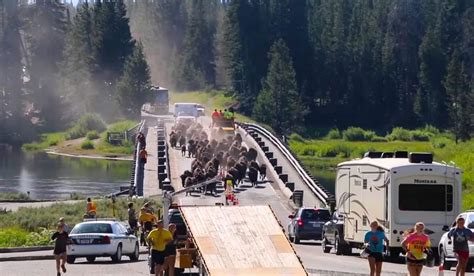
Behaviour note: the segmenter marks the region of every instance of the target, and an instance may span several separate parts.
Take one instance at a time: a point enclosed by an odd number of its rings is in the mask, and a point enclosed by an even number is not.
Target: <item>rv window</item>
[[[400,184],[399,189],[399,209],[403,211],[453,211],[453,187],[450,185],[431,185],[409,184]],[[420,195],[424,195],[421,198]]]

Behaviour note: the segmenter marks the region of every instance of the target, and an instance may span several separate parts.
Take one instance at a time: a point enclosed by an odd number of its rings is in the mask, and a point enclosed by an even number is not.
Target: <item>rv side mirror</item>
[[[343,220],[344,218],[345,217],[341,214],[338,214],[337,217],[338,220]]]
[[[448,225],[444,225],[442,229],[442,231],[445,231],[446,232],[450,230],[449,226]]]

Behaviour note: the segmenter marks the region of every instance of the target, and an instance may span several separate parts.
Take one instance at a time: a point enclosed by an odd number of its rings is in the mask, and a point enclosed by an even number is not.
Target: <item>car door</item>
[[[294,236],[295,230],[295,224],[297,220],[299,211],[299,209],[292,214],[293,218],[290,218],[290,220],[288,226],[289,235],[292,236]]]
[[[117,234],[119,238],[122,242],[122,245],[123,253],[127,254],[131,252],[132,252],[133,249],[131,249],[131,235],[127,235],[127,230],[122,224],[118,223],[116,225],[117,230]]]
[[[446,256],[449,257],[454,257],[455,255],[453,251],[453,243],[452,238],[448,238],[447,236],[446,241]],[[456,222],[455,220],[452,224],[450,229],[454,228],[456,226]]]

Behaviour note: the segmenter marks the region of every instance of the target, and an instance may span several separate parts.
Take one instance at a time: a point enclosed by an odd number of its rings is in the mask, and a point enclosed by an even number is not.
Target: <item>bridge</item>
[[[243,146],[256,149],[258,153],[257,163],[267,165],[267,175],[264,182],[255,187],[247,181],[240,185],[236,194],[239,200],[239,205],[270,205],[283,228],[287,231],[288,215],[301,206],[310,207],[325,207],[330,208],[334,201],[333,197],[305,168],[285,143],[270,131],[257,124],[239,122],[237,131],[243,138]],[[187,196],[183,193],[174,193],[183,189],[180,176],[185,171],[191,168],[192,158],[183,157],[179,149],[170,147],[169,140],[169,134],[174,123],[174,118],[165,116],[155,116],[143,113],[143,124],[140,129],[146,136],[146,147],[148,154],[147,163],[142,168],[134,161],[130,192],[134,191],[138,196],[155,197],[163,198],[167,192],[176,194],[172,201],[182,206],[214,205],[218,203],[224,203],[224,188],[220,183],[217,187],[217,196],[195,194]],[[343,257],[323,253],[319,244],[312,243],[295,244],[294,247],[306,270],[312,275],[364,275],[368,270],[366,261],[357,257]],[[393,275],[400,275],[400,271],[405,271],[405,267],[399,264],[386,263],[383,270]],[[197,119],[206,128],[211,125],[211,119],[207,116]],[[135,159],[139,156],[135,152]]]

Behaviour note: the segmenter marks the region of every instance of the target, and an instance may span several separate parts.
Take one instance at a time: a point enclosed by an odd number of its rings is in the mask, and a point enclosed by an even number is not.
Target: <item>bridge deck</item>
[[[148,132],[146,138],[146,148],[148,155],[147,162],[144,168],[144,173],[143,192],[144,196],[149,197],[155,195],[160,195],[161,191],[158,184],[158,175],[157,166],[158,162],[157,151],[157,133],[155,127],[149,127]]]
[[[307,275],[293,249],[282,230],[269,206],[202,206],[200,207],[181,207],[181,211],[205,263],[210,275]]]

